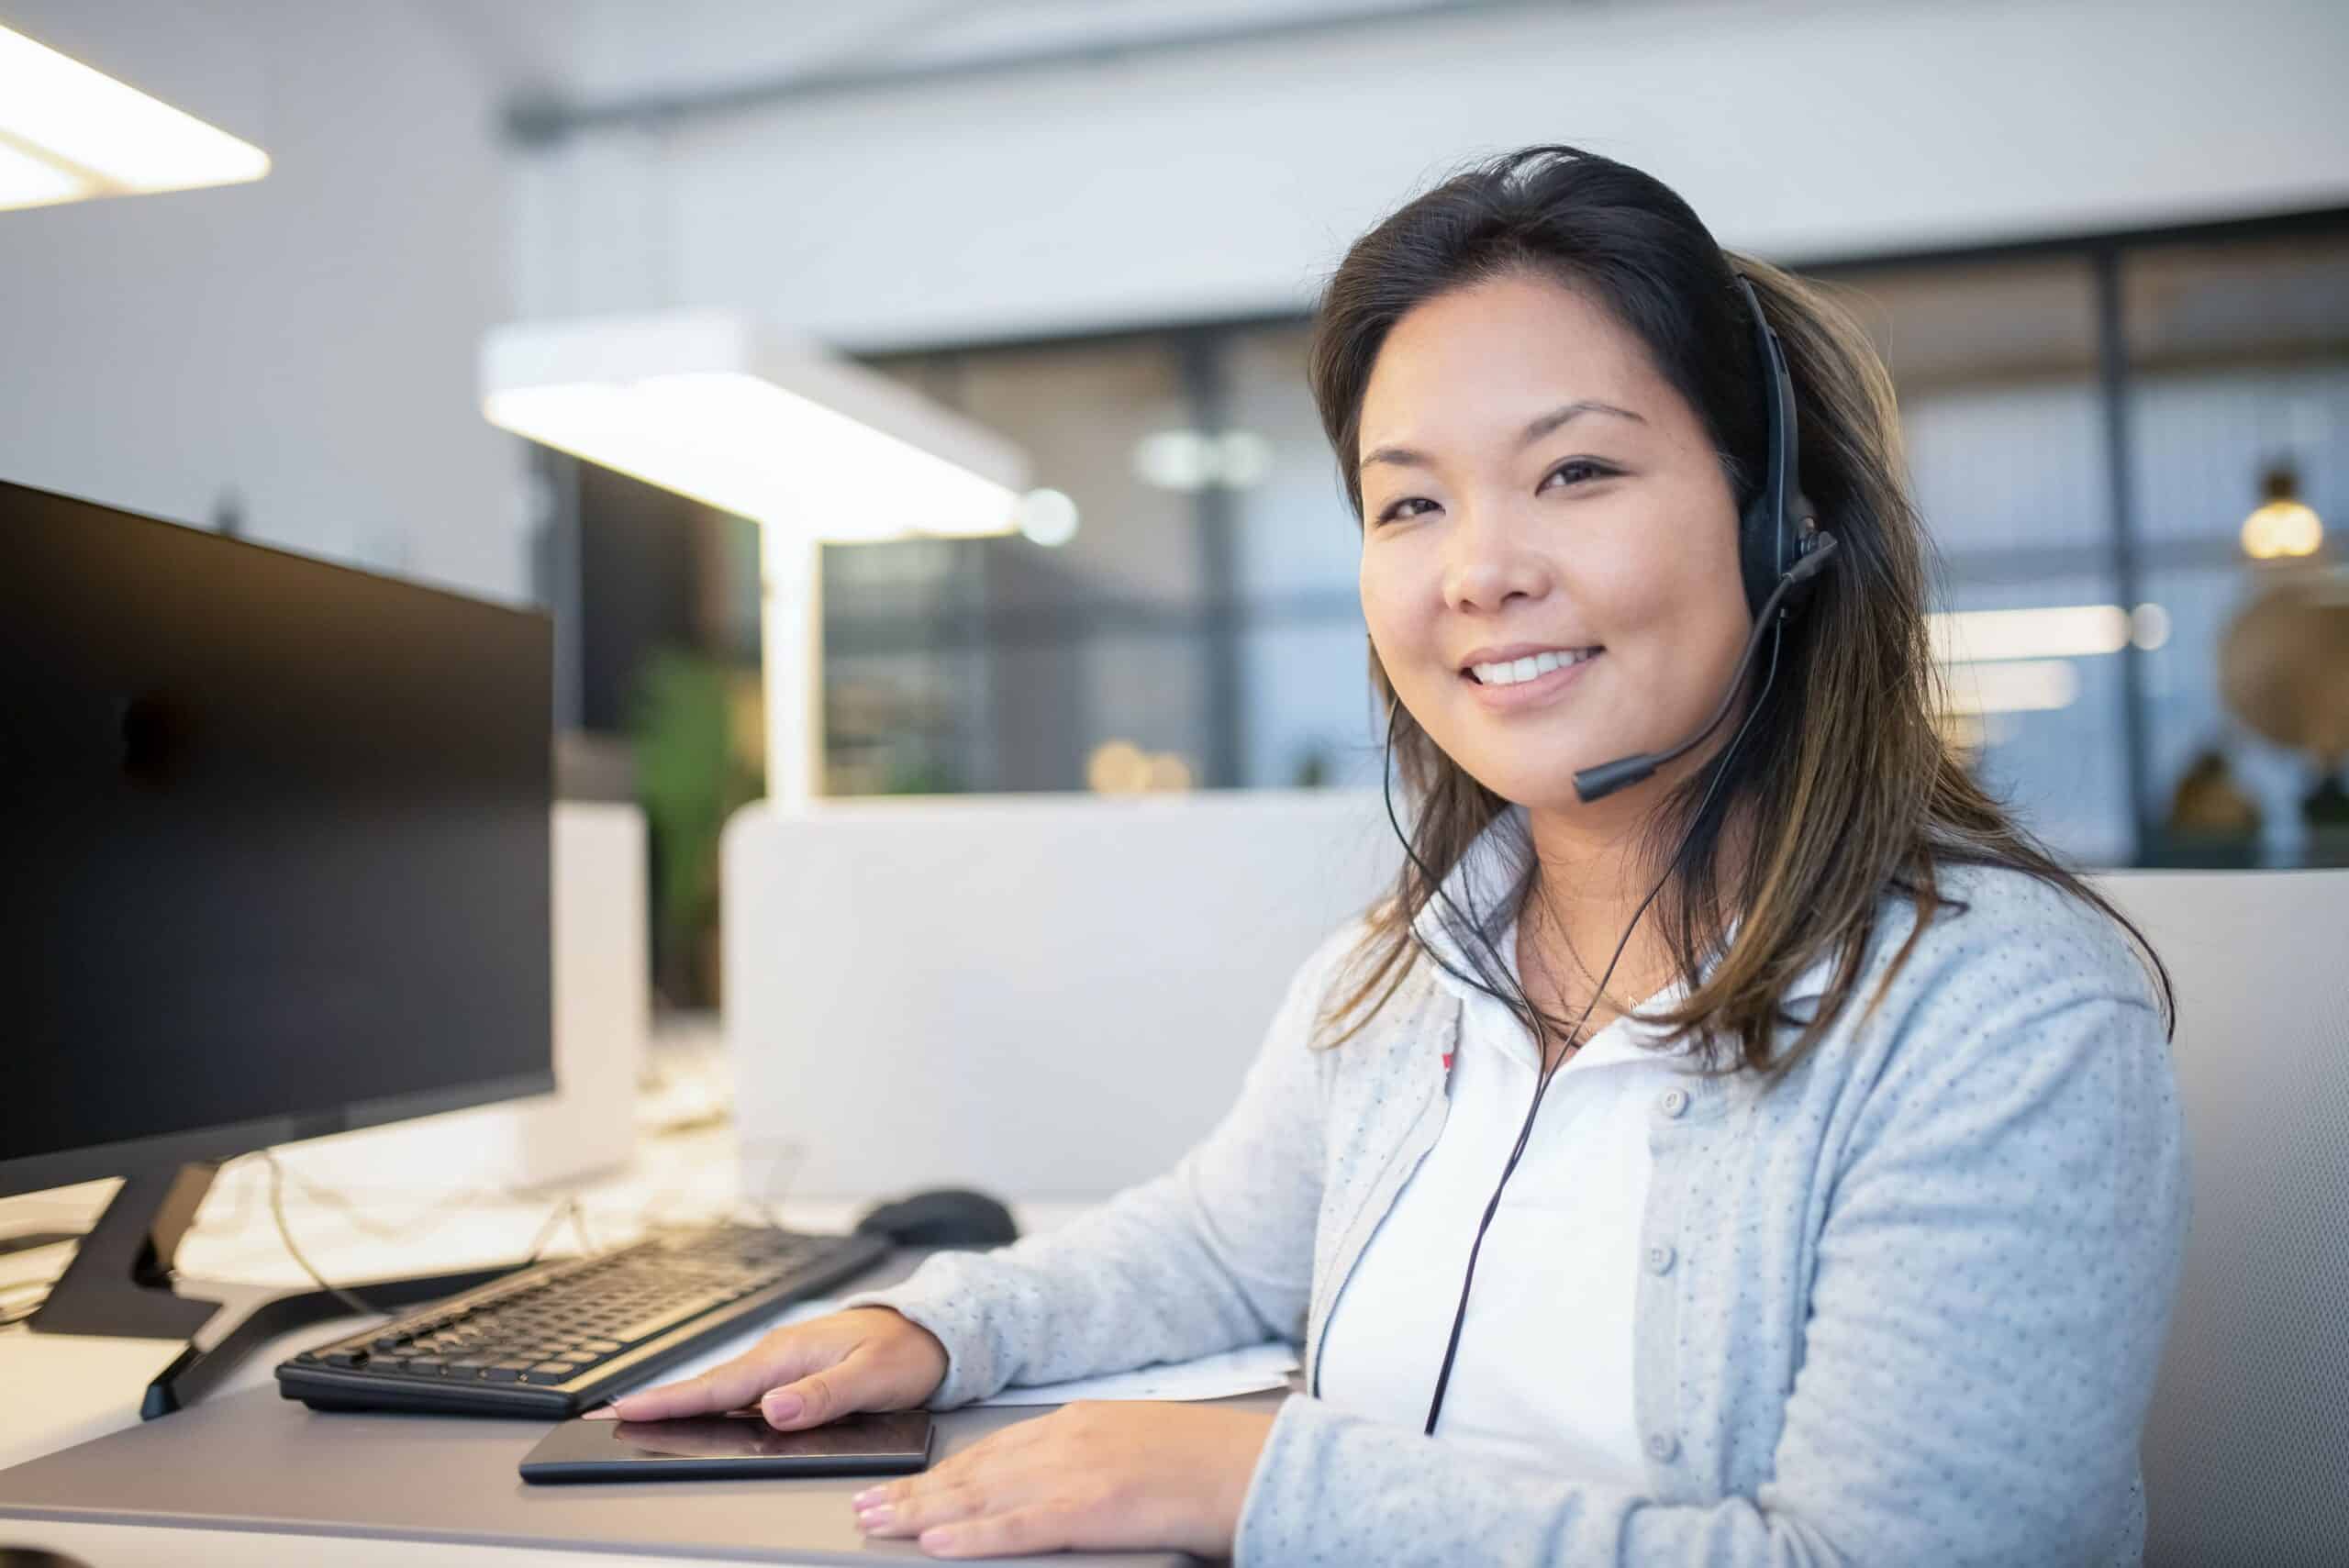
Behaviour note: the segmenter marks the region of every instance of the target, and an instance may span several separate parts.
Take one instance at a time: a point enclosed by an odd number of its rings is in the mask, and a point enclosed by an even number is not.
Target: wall
[[[0,20],[259,143],[275,164],[259,183],[0,214],[0,341],[7,345],[8,373],[0,383],[0,476],[188,522],[209,519],[225,491],[239,496],[248,533],[265,541],[511,600],[525,593],[524,483],[518,446],[479,415],[473,359],[482,332],[508,315],[507,178],[494,128],[496,87],[463,48],[412,5],[320,6],[285,0],[195,8],[157,0],[0,0]]]
[[[1299,308],[1348,239],[1431,175],[1465,156],[1532,141],[1565,139],[1638,162],[1678,186],[1726,243],[1813,261],[2349,202],[2349,117],[2338,110],[2338,65],[2349,53],[2349,10],[2333,0],[1893,0],[1530,9],[843,95],[685,123],[664,134],[622,128],[590,133],[525,161],[518,206],[518,299],[528,315],[693,303],[752,304],[852,348],[873,349]]]

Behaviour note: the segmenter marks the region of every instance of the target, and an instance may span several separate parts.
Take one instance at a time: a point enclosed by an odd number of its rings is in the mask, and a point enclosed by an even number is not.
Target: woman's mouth
[[[1550,651],[1512,660],[1474,663],[1461,671],[1459,678],[1472,688],[1478,702],[1495,710],[1512,710],[1542,704],[1566,690],[1604,651],[1603,645],[1579,649]]]

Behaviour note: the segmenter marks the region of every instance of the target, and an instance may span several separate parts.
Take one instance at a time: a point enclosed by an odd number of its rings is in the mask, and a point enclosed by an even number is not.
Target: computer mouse
[[[907,1247],[987,1247],[1008,1243],[1018,1239],[1018,1229],[1006,1205],[992,1196],[965,1189],[938,1189],[876,1206],[861,1218],[856,1228],[860,1232],[881,1234]]]

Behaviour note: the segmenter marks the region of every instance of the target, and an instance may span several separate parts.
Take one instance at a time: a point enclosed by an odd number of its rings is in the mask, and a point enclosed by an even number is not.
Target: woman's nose
[[[1454,526],[1448,541],[1442,593],[1448,607],[1464,612],[1490,612],[1518,598],[1538,599],[1553,585],[1550,563],[1506,517],[1472,513]]]

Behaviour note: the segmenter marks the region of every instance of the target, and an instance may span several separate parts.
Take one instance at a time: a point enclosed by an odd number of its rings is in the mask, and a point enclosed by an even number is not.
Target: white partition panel
[[[1235,792],[1152,797],[1058,795],[821,801],[787,814],[754,804],[730,823],[724,850],[726,1034],[734,1066],[746,1187],[770,1195],[787,1173],[790,1195],[863,1196],[966,1184],[1020,1199],[1097,1197],[1163,1170],[1229,1106],[1290,974],[1324,936],[1374,901],[1401,857],[1375,793]]]

